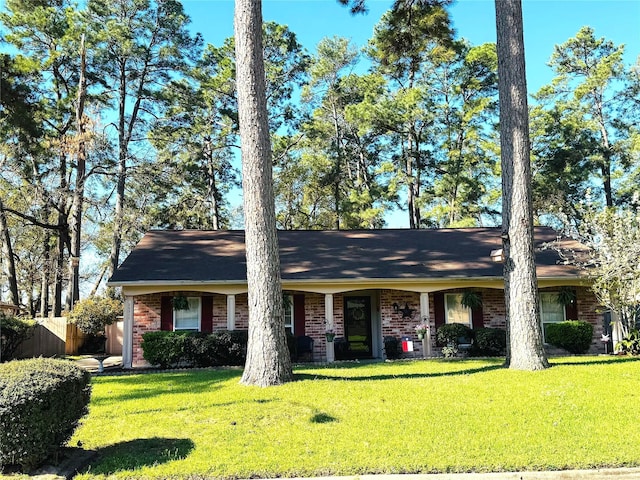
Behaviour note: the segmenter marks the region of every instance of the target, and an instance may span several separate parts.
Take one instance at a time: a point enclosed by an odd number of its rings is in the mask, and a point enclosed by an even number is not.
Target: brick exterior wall
[[[604,353],[604,346],[600,340],[603,333],[603,314],[598,312],[601,309],[594,295],[588,287],[576,287],[576,297],[578,318],[569,318],[566,320],[580,320],[589,322],[593,326],[594,330],[592,340],[592,344],[589,353],[597,354]]]
[[[134,297],[133,330],[133,344],[132,359],[133,367],[147,365],[147,363],[144,359],[141,345],[142,341],[142,335],[147,332],[160,330],[161,294],[152,294],[148,295]]]
[[[149,364],[143,359],[142,340],[143,334],[152,331],[157,331],[161,330],[161,298],[164,296],[173,296],[178,294],[195,297],[204,295],[199,292],[191,292],[175,291],[144,295],[134,297],[133,345],[132,354],[132,360],[133,366],[145,366]],[[213,313],[212,330],[227,330],[226,295],[206,294],[213,297]],[[246,296],[245,294],[244,304],[244,316],[240,318],[248,319]],[[243,310],[236,305],[236,311],[242,312]],[[239,318],[237,314],[236,321]]]
[[[486,328],[497,328],[506,329],[506,308],[504,300],[504,291],[496,289],[481,289],[481,292],[483,304],[483,323]]]
[[[313,361],[320,361],[326,358],[326,341],[324,333],[326,329],[325,320],[325,296],[321,294],[307,293],[304,300],[305,320],[305,335],[312,337],[314,341]],[[292,292],[298,294],[302,292]]]
[[[248,294],[244,293],[235,296],[235,329],[240,330],[248,330],[248,321],[249,317],[248,308]],[[227,310],[226,309],[226,300],[225,303],[224,309],[225,321],[225,329],[227,328],[226,325]]]
[[[414,329],[415,325],[420,323],[420,293],[388,289],[369,292],[374,300],[379,299],[379,304],[372,305],[372,316],[380,315],[380,331],[373,330],[373,335],[392,336],[397,338],[408,337],[413,340],[414,351],[402,355],[407,358],[422,358],[422,343],[418,339]],[[160,294],[151,294],[134,297],[133,354],[133,366],[141,366],[146,364],[143,358],[141,345],[143,333],[160,330],[161,297],[178,293],[188,296],[201,296],[196,292],[167,292]],[[327,353],[325,310],[325,294],[311,293],[291,291],[291,295],[304,294],[305,334],[314,339],[313,360],[317,362],[326,361]],[[596,300],[587,287],[575,287],[578,318],[593,324],[594,330],[591,353],[603,353],[603,348],[600,339],[603,330],[602,319]],[[485,327],[505,329],[505,308],[503,291],[496,289],[477,289],[481,293],[483,304],[482,319]],[[226,296],[217,294],[213,296],[213,330],[223,330],[227,328],[227,309]],[[236,306],[235,328],[241,330],[248,329],[248,301],[247,294],[240,294],[235,297]],[[338,338],[344,336],[343,312],[343,297],[352,293],[333,294],[334,329]],[[435,354],[439,353],[435,343],[435,314],[433,292],[429,296],[429,312],[431,339],[431,351]],[[413,311],[410,318],[402,318],[402,312],[395,313],[393,306],[395,302],[402,308],[407,304]],[[447,293],[463,292],[463,289],[447,290]],[[555,291],[558,289],[549,288],[540,291]]]

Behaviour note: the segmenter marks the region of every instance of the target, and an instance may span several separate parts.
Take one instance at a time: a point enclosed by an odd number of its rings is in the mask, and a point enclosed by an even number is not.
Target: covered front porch
[[[308,360],[315,362],[331,362],[336,360],[385,359],[384,336],[407,337],[418,340],[413,327],[422,320],[433,318],[430,308],[429,292],[422,293],[391,289],[373,288],[339,289],[334,286],[329,291],[319,292],[315,289],[288,288],[283,291],[285,298],[284,324],[287,332],[295,337],[307,336],[313,340],[313,349]],[[246,288],[205,288],[193,285],[186,285],[180,289],[136,288],[125,288],[123,363],[125,368],[145,365],[141,346],[143,333],[160,330],[171,331],[190,330],[204,332],[223,330],[248,330],[248,309]],[[179,312],[172,307],[175,297],[186,297],[190,310]],[[329,290],[326,286],[320,290]]]
[[[311,349],[302,361],[323,362],[388,358],[385,351],[385,337],[392,337],[400,341],[405,339],[413,342],[413,351],[405,352],[402,356],[412,358],[428,357],[439,354],[439,348],[436,344],[436,330],[445,323],[466,323],[473,329],[488,327],[505,329],[506,325],[503,291],[499,282],[458,282],[440,282],[420,285],[398,284],[318,285],[284,284],[285,307],[284,318],[285,327],[290,336],[310,338]],[[147,287],[125,290],[125,317],[123,351],[123,366],[128,368],[145,365],[141,346],[143,333],[160,330],[171,331],[189,330],[203,333],[222,330],[247,330],[249,318],[246,286],[207,286],[185,285],[179,290],[174,286],[172,290]],[[554,317],[553,321],[578,318],[594,324],[594,338],[598,339],[602,331],[601,318],[597,313],[595,300],[586,287],[571,287],[576,301],[559,309],[552,304],[544,305]],[[478,308],[460,308],[460,300],[464,292],[475,291],[482,301]],[[558,282],[545,282],[541,289],[542,297],[554,300],[563,285]],[[189,310],[178,312],[172,307],[174,298],[179,296],[188,298]],[[420,341],[415,328],[420,322],[430,325],[425,342]]]

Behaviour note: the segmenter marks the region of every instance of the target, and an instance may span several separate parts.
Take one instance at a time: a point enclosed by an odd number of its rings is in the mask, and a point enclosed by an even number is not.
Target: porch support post
[[[326,322],[325,329],[328,330],[330,329],[335,331],[334,320],[334,315],[333,294],[325,294],[325,320]],[[326,350],[327,362],[335,362],[334,342],[326,342]]]
[[[235,330],[235,320],[236,316],[235,299],[235,295],[230,294],[226,296],[227,304],[227,330],[231,331]]]
[[[134,300],[132,296],[126,295],[124,299],[123,320],[123,335],[122,358],[123,368],[128,369],[132,369],[133,351],[133,330],[134,308]]]
[[[429,293],[420,293],[420,313],[421,321],[423,321],[430,325],[429,304]],[[431,328],[429,328],[428,333],[424,338],[422,343],[423,349],[423,356],[426,358],[432,356],[431,349]]]

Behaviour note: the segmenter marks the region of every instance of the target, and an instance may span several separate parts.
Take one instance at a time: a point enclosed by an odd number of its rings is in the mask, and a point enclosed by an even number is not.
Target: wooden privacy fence
[[[106,326],[105,332],[107,337],[106,350],[108,354],[122,356],[124,325],[124,323],[121,319],[113,324]]]
[[[77,354],[86,337],[75,325],[67,323],[67,317],[36,318],[38,323],[33,336],[19,346],[16,354],[16,358],[48,357]],[[107,337],[106,352],[112,355],[122,355],[123,321],[119,321],[107,327],[105,331]]]

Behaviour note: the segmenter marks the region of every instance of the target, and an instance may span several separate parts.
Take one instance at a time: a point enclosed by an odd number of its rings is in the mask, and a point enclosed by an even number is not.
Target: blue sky
[[[640,0],[523,0],[523,13],[527,75],[529,93],[534,93],[551,81],[553,74],[547,63],[553,51],[554,45],[563,43],[576,34],[581,27],[587,25],[593,28],[597,38],[603,37],[617,44],[625,44],[625,64],[635,63],[640,53]],[[322,38],[329,36],[342,36],[350,38],[357,46],[364,47],[381,15],[392,6],[392,0],[368,0],[369,13],[365,15],[351,16],[346,8],[340,6],[336,0],[263,0],[263,19],[285,24],[297,35],[300,42],[311,52]],[[465,38],[475,45],[495,41],[495,9],[493,0],[458,0],[450,9],[451,18],[458,37]],[[233,35],[233,16],[234,2],[230,0],[183,0],[185,11],[192,17],[193,30],[202,33],[206,42],[219,46],[225,38]],[[407,213],[395,212],[387,217],[387,227],[400,228],[408,227]]]
[[[534,92],[552,79],[552,73],[546,64],[552,53],[554,45],[563,43],[575,35],[582,26],[589,25],[594,29],[597,37],[604,37],[618,44],[626,44],[626,63],[634,63],[640,54],[640,0],[523,0],[523,11],[527,72],[530,92]],[[390,8],[392,0],[371,0],[367,2],[370,12],[365,15],[352,16],[335,0],[263,0],[263,18],[288,25],[297,35],[301,43],[310,51],[314,51],[316,45],[323,37],[336,35],[351,38],[356,45],[363,46],[372,34],[373,28],[383,13]],[[194,30],[203,33],[206,42],[220,46],[223,40],[233,34],[233,14],[234,2],[230,0],[183,0],[185,10],[191,16]],[[464,37],[474,44],[495,42],[495,17],[493,0],[458,0],[450,10],[452,21],[459,37]]]

